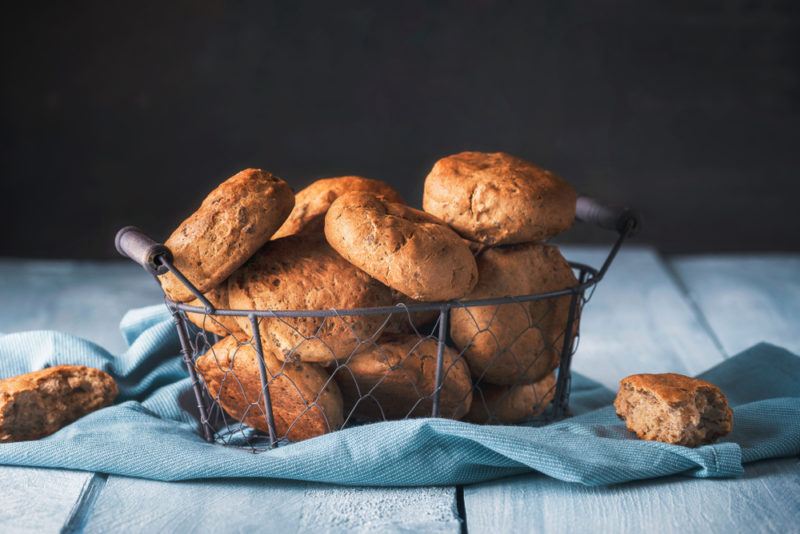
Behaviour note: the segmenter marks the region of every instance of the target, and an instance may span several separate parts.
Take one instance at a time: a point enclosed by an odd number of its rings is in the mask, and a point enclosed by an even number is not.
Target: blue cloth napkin
[[[694,477],[730,477],[743,473],[742,463],[800,454],[800,358],[780,348],[765,344],[758,345],[700,375],[722,387],[734,407],[734,432],[718,443],[693,449],[633,438],[610,406],[614,393],[583,377],[575,376],[571,404],[578,416],[540,428],[520,426],[481,426],[441,419],[421,419],[364,425],[257,454],[248,451],[206,443],[199,437],[192,411],[192,395],[182,362],[172,319],[163,305],[130,311],[120,325],[130,349],[116,357],[95,344],[63,333],[40,331],[0,336],[0,376],[10,376],[58,364],[83,364],[103,369],[117,378],[121,393],[117,404],[89,415],[40,441],[0,444],[0,464],[75,469],[162,480],[176,480],[223,477],[260,477],[315,481],[352,485],[405,486],[468,484],[535,470],[558,479],[596,486],[682,473]]]

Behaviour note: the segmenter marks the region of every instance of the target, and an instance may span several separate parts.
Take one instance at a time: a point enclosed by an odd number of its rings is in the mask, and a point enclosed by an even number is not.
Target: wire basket
[[[618,232],[617,238],[600,268],[569,262],[577,281],[570,287],[544,293],[458,301],[422,303],[401,302],[391,307],[315,310],[235,310],[215,307],[173,264],[171,252],[132,226],[121,229],[116,238],[117,251],[142,265],[153,276],[171,272],[197,297],[198,305],[174,302],[165,296],[166,305],[172,312],[197,406],[200,433],[207,441],[259,451],[359,424],[416,417],[445,417],[489,424],[543,424],[569,414],[570,365],[578,345],[581,310],[608,269],[624,240],[638,230],[640,223],[635,211],[606,207],[588,197],[578,197],[576,219]],[[310,346],[331,354],[326,363],[302,363],[297,355]],[[290,350],[276,351],[271,338],[276,331],[294,344]],[[502,367],[502,376],[514,378],[501,385],[490,384],[493,373]]]

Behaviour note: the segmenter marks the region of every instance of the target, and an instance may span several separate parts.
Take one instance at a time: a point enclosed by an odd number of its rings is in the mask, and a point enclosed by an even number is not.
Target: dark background
[[[419,206],[423,179],[437,157],[466,149],[504,150],[561,173],[583,193],[640,208],[647,222],[641,239],[667,252],[800,249],[797,197],[800,192],[800,2],[588,2],[316,3],[98,2],[29,3],[5,11],[0,25],[2,86],[0,96],[0,212],[7,221],[0,242],[0,256],[114,258],[113,234],[122,225],[135,224],[162,240],[220,180],[247,166],[263,167],[287,179],[296,189],[319,177],[353,173],[383,179],[398,187],[411,203]],[[594,242],[610,237],[578,227],[567,239]]]

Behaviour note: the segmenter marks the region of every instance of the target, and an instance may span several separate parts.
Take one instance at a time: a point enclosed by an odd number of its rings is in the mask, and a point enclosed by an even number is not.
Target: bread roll
[[[52,434],[67,425],[91,412],[110,405],[118,394],[117,386],[113,378],[103,371],[85,366],[60,365],[29,373],[0,380],[0,442],[34,440]]]
[[[475,387],[471,409],[465,419],[472,422],[482,424],[514,424],[523,422],[541,414],[551,402],[555,394],[556,382],[555,373],[547,374],[541,381],[530,384],[521,384],[513,386],[500,386],[485,384]]]
[[[732,431],[733,425],[733,415],[726,398],[718,387],[706,381],[672,373],[660,374],[641,374],[629,376],[620,381],[620,389],[614,403],[618,416],[624,420],[628,429],[636,434],[640,439],[657,441],[690,447],[712,442]]]
[[[413,299],[428,301],[448,300],[462,297],[472,289],[477,281],[477,270],[474,258],[467,244],[441,221],[430,215],[401,204],[389,202],[368,193],[352,192],[341,196],[331,205],[325,220],[325,235],[332,247],[349,261],[383,283]]]
[[[396,290],[391,290],[393,303],[398,308],[397,312],[391,315],[384,330],[384,334],[413,334],[425,335],[430,333],[429,327],[436,321],[439,315],[439,311],[435,310],[431,311],[411,312],[407,307],[424,304],[422,301],[418,301],[410,298]]]
[[[211,315],[197,313],[187,312],[186,315],[189,321],[205,331],[221,336],[233,335],[242,340],[246,339],[247,336],[243,333],[236,320],[233,316]],[[204,294],[215,309],[230,309],[228,297],[227,281]],[[202,307],[202,303],[198,299],[194,299],[186,304],[193,306]]]
[[[345,405],[345,418],[352,412],[351,417],[357,420],[383,420],[430,416],[433,404],[432,400],[436,385],[435,376],[438,344],[435,339],[407,335],[382,337],[377,346],[356,355],[341,364],[333,373],[342,393]],[[440,396],[440,416],[458,419],[468,413],[472,400],[472,387],[469,370],[466,364],[452,348],[444,347],[442,386]]]
[[[198,210],[180,224],[165,243],[174,256],[174,264],[201,293],[205,293],[221,284],[263,245],[282,224],[294,206],[294,196],[288,185],[282,180],[265,171],[257,169],[246,169],[229,178],[208,195]],[[175,302],[188,302],[196,297],[170,272],[159,276],[163,291]]]
[[[573,188],[561,178],[524,160],[502,153],[463,152],[438,160],[426,179],[424,187],[423,208],[452,226],[458,233],[468,239],[492,245],[511,244],[545,240],[569,228],[575,218],[576,194]]]
[[[542,379],[558,365],[563,343],[569,309],[570,296],[499,305],[464,308],[456,307],[452,310],[450,332],[456,346],[463,351],[473,375],[482,382],[499,385],[510,385],[535,382]],[[533,294],[560,290],[577,285],[577,281],[569,265],[555,246],[530,243],[507,247],[486,249],[478,257],[479,283],[468,296],[465,300]]]
[[[299,234],[269,242],[229,279],[229,303],[233,309],[282,310],[322,310],[385,306],[391,306],[391,294],[388,288],[351,264],[334,251],[320,234]],[[277,349],[276,355],[282,359],[298,358],[303,361],[325,363],[348,356],[379,335],[385,317],[379,315],[318,318],[311,317],[293,318],[261,318],[259,328],[263,341]],[[236,317],[240,328],[249,335],[253,335],[251,325],[247,317]]]
[[[289,217],[272,238],[275,239],[309,231],[324,232],[324,217],[331,204],[342,194],[352,191],[360,191],[369,192],[382,197],[392,202],[403,203],[403,199],[397,191],[383,181],[357,176],[345,176],[341,177],[321,179],[314,182],[295,195],[295,205]]]
[[[298,441],[321,435],[339,428],[343,421],[341,395],[338,388],[323,368],[313,364],[297,362],[281,362],[270,350],[264,349],[264,360],[269,380],[268,385],[277,437]],[[257,354],[252,345],[239,343],[234,337],[228,336],[214,345],[208,352],[197,359],[195,365],[213,398],[231,417],[263,432],[269,432],[263,398],[261,394],[261,382]]]

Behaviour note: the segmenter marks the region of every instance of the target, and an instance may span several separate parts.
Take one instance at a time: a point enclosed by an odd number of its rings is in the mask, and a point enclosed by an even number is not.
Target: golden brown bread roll
[[[411,298],[393,289],[391,291],[393,303],[399,310],[398,312],[391,314],[383,331],[386,334],[413,334],[426,335],[432,333],[428,327],[438,319],[439,311],[435,310],[431,311],[413,312],[409,311],[408,307],[425,303]]]
[[[471,409],[465,419],[472,422],[482,424],[513,424],[523,422],[542,413],[552,400],[555,393],[556,383],[555,373],[550,373],[539,381],[531,384],[522,384],[511,386],[500,386],[488,384],[483,384],[475,387]]]
[[[620,383],[620,389],[614,403],[618,416],[624,420],[628,429],[644,440],[654,440],[691,447],[713,442],[733,429],[733,415],[726,398],[718,387],[706,381],[672,373],[660,374],[639,374],[626,377]]]
[[[314,182],[295,195],[295,205],[289,217],[272,238],[276,239],[308,231],[324,232],[324,217],[331,204],[342,194],[352,191],[360,191],[369,192],[383,197],[392,202],[403,203],[403,199],[397,191],[383,181],[356,176],[344,176],[340,177],[321,179]]]
[[[206,331],[220,336],[233,335],[243,341],[247,336],[243,333],[234,316],[210,315],[198,313],[187,312],[186,316],[193,324]],[[227,281],[203,294],[216,309],[230,309],[228,297]],[[193,306],[202,307],[202,303],[198,299],[194,299],[186,304]]]
[[[569,228],[575,218],[576,194],[573,188],[561,178],[528,162],[504,153],[463,152],[438,160],[426,179],[424,187],[423,208],[452,226],[460,234],[469,239],[491,245],[510,244],[545,240]]]
[[[283,362],[277,359],[271,351],[264,347],[264,360],[269,379],[268,385],[277,437],[298,441],[321,435],[339,428],[343,421],[341,395],[337,386],[324,369],[317,365],[298,362]],[[214,345],[208,352],[197,359],[195,365],[212,396],[230,416],[263,432],[269,432],[263,403],[257,353],[251,344],[240,344],[233,336],[228,336]]]
[[[351,264],[334,251],[320,234],[299,234],[269,242],[229,279],[229,303],[233,309],[282,310],[321,310],[383,306],[391,306],[391,294],[388,288]],[[323,318],[261,318],[259,328],[264,343],[274,346],[280,359],[297,358],[309,362],[328,363],[335,359],[347,357],[361,345],[378,336],[385,316],[374,315],[370,316],[347,316]],[[237,317],[240,328],[252,336],[251,325],[247,317]]]
[[[257,169],[246,169],[229,178],[208,195],[198,210],[180,224],[165,243],[174,256],[174,264],[202,294],[222,283],[263,245],[282,224],[294,206],[294,196],[286,182],[265,171]],[[187,302],[195,297],[171,272],[159,277],[163,289],[169,298],[177,302]]]
[[[0,442],[34,440],[51,434],[91,412],[110,405],[119,393],[114,378],[100,370],[84,366],[60,365],[13,377],[0,380]]]
[[[333,248],[349,261],[390,287],[414,299],[427,301],[448,300],[462,297],[472,289],[477,281],[477,270],[474,258],[468,246],[456,233],[435,217],[401,204],[389,202],[368,193],[352,192],[341,196],[330,206],[325,221],[325,236]]]
[[[510,385],[535,382],[542,379],[557,366],[567,324],[570,296],[560,298],[499,305],[464,308],[456,307],[452,309],[450,332],[456,346],[463,350],[473,375],[482,382],[500,385]],[[479,282],[466,300],[531,294],[560,290],[576,285],[577,281],[569,265],[555,246],[531,243],[486,249],[478,256]]]
[[[438,344],[435,339],[406,335],[382,337],[377,345],[354,356],[340,365],[333,373],[343,395],[346,419],[352,411],[352,418],[370,420],[399,419],[410,417],[426,417],[431,415],[433,394],[436,386],[435,378]],[[468,366],[451,347],[444,347],[442,389],[440,395],[440,416],[458,420],[467,413],[472,401],[472,385]]]

